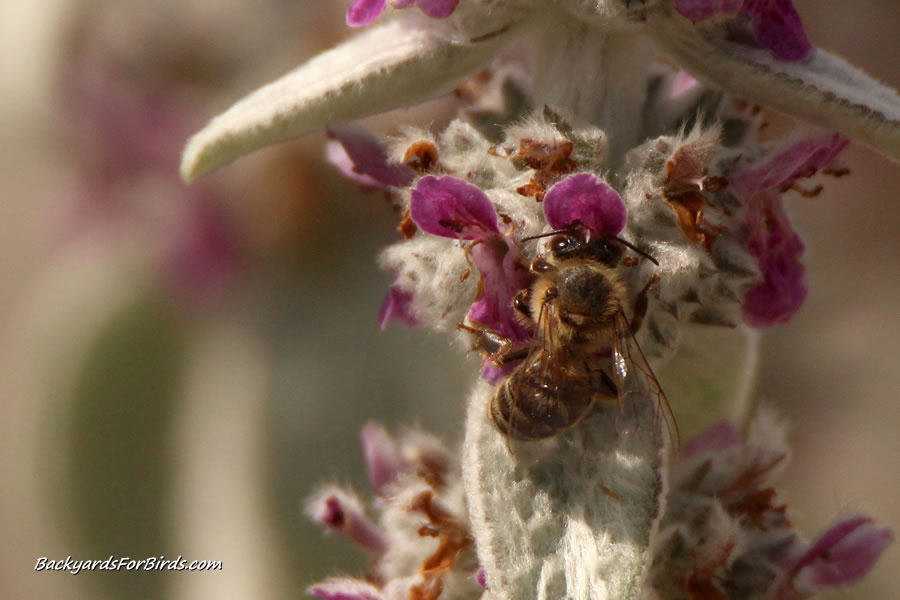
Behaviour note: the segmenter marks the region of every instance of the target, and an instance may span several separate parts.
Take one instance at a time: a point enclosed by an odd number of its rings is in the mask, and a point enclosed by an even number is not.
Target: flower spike
[[[361,434],[374,501],[369,508],[353,494],[329,485],[312,499],[306,512],[329,531],[342,533],[369,551],[372,562],[366,581],[331,578],[307,591],[324,600],[595,598],[769,598],[804,600],[823,588],[855,582],[875,564],[894,534],[862,516],[841,520],[810,543],[795,530],[772,482],[789,461],[785,426],[765,410],[746,429],[722,420],[674,455],[666,411],[670,397],[681,422],[691,405],[699,408],[688,428],[697,429],[713,412],[745,413],[758,348],[749,329],[784,322],[796,312],[806,295],[801,241],[781,204],[788,191],[815,196],[796,182],[817,173],[844,174],[831,163],[853,136],[900,160],[900,96],[809,43],[791,0],[346,0],[350,25],[369,25],[388,7],[415,8],[323,55],[237,104],[189,142],[182,176],[194,178],[261,146],[327,126],[333,162],[352,180],[381,192],[402,217],[399,240],[384,251],[380,262],[395,277],[379,316],[381,326],[396,319],[452,334],[483,355],[482,376],[470,398],[461,459],[431,436],[415,431],[396,437],[371,424]],[[466,84],[470,110],[440,132],[403,129],[387,143],[346,120],[426,100],[443,92],[508,48],[510,53]],[[758,109],[719,90],[831,127],[809,139],[765,143]],[[564,230],[617,239],[636,255],[607,252],[607,242],[565,253],[557,235]],[[513,417],[550,425],[555,435],[539,440],[519,440]]]

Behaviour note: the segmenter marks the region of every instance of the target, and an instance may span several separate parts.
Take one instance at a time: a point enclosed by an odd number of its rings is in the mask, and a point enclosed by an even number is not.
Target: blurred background
[[[302,514],[303,501],[322,483],[337,481],[366,490],[358,431],[368,421],[427,427],[454,441],[461,430],[464,398],[478,368],[443,339],[419,330],[377,327],[378,309],[391,278],[376,267],[377,249],[395,240],[396,217],[379,193],[362,193],[324,161],[324,136],[314,136],[257,153],[188,189],[180,184],[175,171],[184,139],[232,101],[350,34],[342,23],[346,1],[102,0],[43,0],[0,5],[0,173],[2,177],[0,277],[0,449],[0,598],[137,598],[160,599],[300,597],[305,586],[327,575],[361,571],[364,559],[345,539],[325,538]],[[757,396],[790,418],[795,456],[780,489],[801,529],[812,536],[839,515],[862,511],[900,532],[899,349],[900,167],[855,146],[843,156],[853,175],[824,181],[826,192],[814,200],[789,195],[786,204],[806,242],[809,295],[804,308],[789,324],[766,333]],[[899,88],[897,27],[900,6],[879,0],[796,0],[813,40]],[[222,560],[224,570],[205,573],[35,573],[36,559],[69,557],[102,560],[110,555]],[[893,546],[866,582],[848,592],[853,598],[884,598],[900,587],[899,550]],[[452,102],[440,101],[370,120],[372,128],[387,133],[397,122],[442,125],[453,114]]]

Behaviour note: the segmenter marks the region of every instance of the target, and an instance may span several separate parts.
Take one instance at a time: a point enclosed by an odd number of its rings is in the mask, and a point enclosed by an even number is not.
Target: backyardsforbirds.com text
[[[52,560],[47,557],[38,557],[34,571],[65,571],[75,575],[82,571],[199,571],[222,570],[223,566],[222,561],[195,560],[189,561],[180,555],[173,559],[168,559],[164,556],[135,559],[128,557],[117,557],[111,556],[102,560],[74,560],[70,555],[64,559]]]

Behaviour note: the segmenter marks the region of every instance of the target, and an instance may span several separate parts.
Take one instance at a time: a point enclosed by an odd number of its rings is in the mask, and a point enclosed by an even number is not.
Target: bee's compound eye
[[[556,256],[564,256],[571,252],[576,246],[576,241],[572,236],[566,235],[558,235],[551,239],[550,248],[552,253]]]
[[[615,266],[620,262],[623,253],[620,245],[613,240],[602,238],[591,244],[591,253],[594,259],[608,266]]]

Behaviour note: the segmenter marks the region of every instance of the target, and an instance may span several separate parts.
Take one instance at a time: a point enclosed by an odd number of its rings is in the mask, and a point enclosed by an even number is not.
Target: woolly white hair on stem
[[[667,439],[656,398],[651,395],[630,397],[624,406],[596,406],[580,425],[550,440],[513,444],[514,452],[490,421],[487,408],[495,389],[481,382],[470,397],[463,457],[463,477],[470,514],[472,533],[492,596],[504,600],[524,598],[586,600],[636,598],[640,589],[657,520],[663,509]]]

